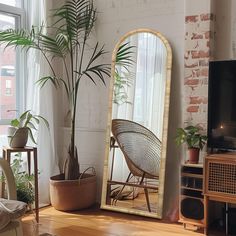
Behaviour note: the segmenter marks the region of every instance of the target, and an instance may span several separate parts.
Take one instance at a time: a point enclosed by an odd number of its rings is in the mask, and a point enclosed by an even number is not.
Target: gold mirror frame
[[[109,89],[108,119],[106,133],[106,137],[105,142],[106,144],[103,177],[102,195],[101,204],[101,209],[109,210],[114,211],[144,216],[161,219],[163,214],[164,187],[165,177],[166,155],[168,130],[169,110],[170,97],[171,79],[172,55],[172,51],[169,43],[165,37],[159,32],[149,29],[143,28],[141,29],[133,30],[124,35],[118,42],[113,50],[112,59],[111,77]],[[110,149],[110,138],[111,130],[113,97],[113,91],[115,70],[116,56],[119,47],[123,41],[130,36],[139,33],[150,33],[155,35],[162,41],[165,46],[167,52],[166,73],[166,81],[164,107],[163,129],[162,142],[161,158],[160,173],[159,184],[158,199],[157,214],[152,213],[148,212],[144,212],[137,210],[133,209],[121,208],[122,207],[117,208],[113,206],[106,204],[107,189],[108,171],[108,165]]]

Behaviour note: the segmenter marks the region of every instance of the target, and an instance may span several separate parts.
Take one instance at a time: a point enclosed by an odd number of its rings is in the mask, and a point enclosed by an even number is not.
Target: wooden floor
[[[146,200],[145,195],[144,193],[140,193],[135,199],[129,200],[118,200],[115,205],[115,206],[128,208],[133,209],[137,209],[146,212],[148,212],[148,209]],[[149,197],[150,205],[152,213],[156,213],[157,212],[157,208],[158,202],[157,204],[158,198],[158,194],[156,193],[149,193]]]
[[[168,223],[159,220],[124,214],[101,210],[97,208],[71,213],[60,212],[51,207],[40,209],[40,223],[36,224],[33,216],[29,215],[23,218],[23,224],[24,236],[35,236],[42,235],[47,236],[51,235],[62,236],[173,236],[202,236],[203,234],[198,232],[194,232],[190,230],[185,230],[182,225],[178,224]],[[210,236],[223,235],[221,234],[211,233]]]

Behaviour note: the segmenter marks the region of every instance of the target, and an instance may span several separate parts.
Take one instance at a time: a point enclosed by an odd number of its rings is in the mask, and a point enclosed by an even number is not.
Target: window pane
[[[8,144],[8,140],[7,133],[8,125],[0,125],[0,151],[2,154],[1,149],[3,146],[7,146]]]
[[[16,53],[14,48],[4,48],[4,45],[1,45],[0,48],[0,120],[10,120],[14,118],[15,118],[16,114],[15,110],[17,109],[16,106],[16,79],[15,75],[16,59]],[[9,28],[15,28],[16,22],[14,21],[16,21],[15,17],[2,14],[0,14],[0,30],[5,30]]]
[[[7,5],[18,7],[21,7],[21,0],[0,0],[0,3]]]

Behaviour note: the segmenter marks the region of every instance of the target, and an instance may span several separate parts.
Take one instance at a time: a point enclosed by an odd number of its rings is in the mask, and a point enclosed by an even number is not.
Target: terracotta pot
[[[10,147],[15,148],[22,148],[26,146],[28,139],[28,128],[22,127],[24,128],[19,128],[17,129],[13,127],[9,127],[8,129],[8,133],[9,143]]]
[[[200,149],[198,148],[190,148],[188,149],[189,163],[192,164],[197,164],[199,161],[199,153]]]
[[[87,208],[94,204],[96,200],[96,176],[89,174],[83,174],[83,178],[76,180],[64,180],[64,174],[60,174],[50,178],[50,191],[51,203],[54,208],[58,210],[65,211],[72,211]]]

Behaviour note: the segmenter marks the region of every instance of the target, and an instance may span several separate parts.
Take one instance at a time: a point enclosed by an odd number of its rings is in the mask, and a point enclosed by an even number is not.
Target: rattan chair
[[[155,135],[155,134],[145,127],[135,122],[129,120],[119,119],[112,119],[112,133],[117,143],[123,154],[130,172],[125,183],[116,197],[116,200],[119,199],[119,195],[120,195],[132,176],[140,177],[140,181],[136,186],[144,188],[147,205],[149,212],[151,212],[148,193],[148,187],[144,184],[144,179],[157,179],[158,181],[159,175],[161,152],[161,142]]]

